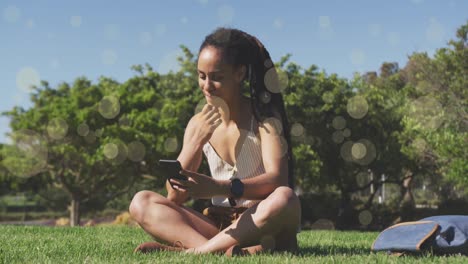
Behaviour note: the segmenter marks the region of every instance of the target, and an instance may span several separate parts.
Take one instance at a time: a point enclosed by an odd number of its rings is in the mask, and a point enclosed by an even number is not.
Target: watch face
[[[244,191],[244,186],[242,182],[238,179],[236,178],[231,181],[231,191],[233,195],[233,196],[237,198],[242,196]]]

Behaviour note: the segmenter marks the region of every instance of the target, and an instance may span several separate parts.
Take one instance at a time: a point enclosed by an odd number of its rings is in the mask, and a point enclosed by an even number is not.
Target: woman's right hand
[[[205,104],[201,112],[197,114],[191,119],[186,128],[191,135],[188,139],[192,143],[201,146],[208,142],[216,128],[222,123],[221,116],[218,108],[212,105]]]

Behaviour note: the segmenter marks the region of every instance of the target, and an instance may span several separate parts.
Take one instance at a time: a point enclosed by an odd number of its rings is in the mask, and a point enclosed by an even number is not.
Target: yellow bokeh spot
[[[346,121],[344,117],[341,116],[337,116],[333,119],[332,124],[332,125],[335,129],[340,130],[344,129],[346,126]]]
[[[83,137],[88,135],[89,131],[89,126],[85,123],[83,123],[78,126],[77,131],[78,135],[83,136]]]
[[[342,131],[338,130],[339,131],[335,131],[332,135],[332,139],[334,143],[339,144],[343,142],[344,138]]]
[[[137,141],[134,141],[129,144],[128,145],[128,158],[133,161],[137,162],[143,160],[146,152],[145,147],[141,142]]]
[[[68,131],[68,125],[65,120],[64,120],[60,118],[55,118],[50,120],[47,126],[47,132],[49,136],[49,138],[56,140],[58,140],[63,139],[66,135]]]
[[[13,144],[4,146],[4,156],[1,163],[12,175],[25,178],[33,176],[46,170],[48,158],[47,140],[39,134],[31,130],[19,130],[10,135]]]
[[[369,210],[365,210],[361,212],[360,212],[358,217],[359,219],[360,224],[366,226],[370,224],[372,222],[373,218],[372,214]]]
[[[353,97],[348,100],[347,109],[348,114],[352,117],[356,119],[360,119],[364,117],[368,112],[368,108],[369,108],[368,104],[365,98],[361,96],[358,95]]]
[[[120,112],[120,104],[118,98],[114,96],[104,96],[102,100],[100,102],[98,108],[99,112],[104,118],[108,119],[112,119],[116,117]]]
[[[177,138],[173,137],[169,138],[168,138],[165,140],[164,147],[167,152],[176,152],[178,148],[178,142]]]
[[[304,135],[305,131],[304,127],[299,123],[294,123],[291,128],[291,135],[295,137],[299,137]]]
[[[117,145],[113,143],[108,143],[104,146],[103,151],[103,152],[106,158],[108,159],[112,159],[116,158],[119,152]]]
[[[363,143],[354,143],[351,149],[351,153],[354,159],[361,159],[366,156],[367,152],[367,148],[366,147]]]
[[[289,80],[288,76],[286,72],[279,70],[274,69],[276,68],[271,68],[265,73],[264,80],[265,86],[268,91],[274,93],[280,93],[284,91],[288,85],[289,81]]]

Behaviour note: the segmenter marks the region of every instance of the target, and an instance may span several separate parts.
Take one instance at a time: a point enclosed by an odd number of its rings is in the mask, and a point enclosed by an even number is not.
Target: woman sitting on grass
[[[187,176],[188,180],[171,179],[165,184],[169,194],[166,198],[152,191],[140,191],[134,196],[129,209],[131,215],[147,233],[156,238],[167,242],[170,246],[154,242],[146,242],[136,247],[135,252],[148,252],[158,250],[170,250],[200,253],[252,254],[261,250],[294,252],[298,248],[296,235],[300,225],[301,213],[299,200],[293,190],[293,172],[289,128],[282,97],[279,90],[278,77],[268,52],[258,39],[240,30],[220,28],[206,37],[199,50],[198,65],[199,85],[207,101],[201,111],[192,117],[186,128],[181,152],[178,157],[183,169],[180,174]],[[189,198],[211,198],[213,206],[206,209],[203,214],[182,205]],[[196,173],[202,161],[202,151],[207,158],[212,177]],[[243,96],[242,89],[246,85],[250,85],[250,97]]]

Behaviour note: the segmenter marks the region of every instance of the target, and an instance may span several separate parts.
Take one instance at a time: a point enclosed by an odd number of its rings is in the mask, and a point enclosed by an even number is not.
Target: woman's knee
[[[291,188],[282,186],[275,189],[268,197],[264,202],[260,208],[262,217],[265,221],[275,216],[283,215],[288,214],[286,215],[291,215],[296,212],[300,210],[300,206],[299,199]]]
[[[162,204],[166,198],[157,193],[150,191],[143,190],[145,191],[140,191],[135,194],[130,204],[129,208],[129,212],[133,219],[134,219],[138,222],[142,221],[144,217],[144,213],[147,211],[147,207],[152,203],[160,203]]]
[[[285,186],[281,186],[275,189],[275,191],[271,194],[272,198],[272,203],[282,208],[288,208],[300,206],[299,201],[299,199],[295,193],[290,187]]]

